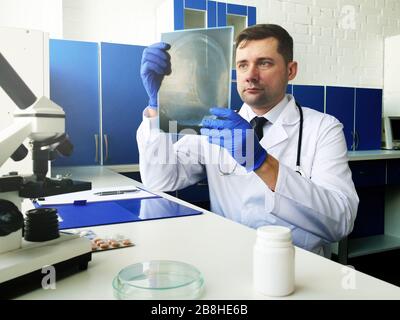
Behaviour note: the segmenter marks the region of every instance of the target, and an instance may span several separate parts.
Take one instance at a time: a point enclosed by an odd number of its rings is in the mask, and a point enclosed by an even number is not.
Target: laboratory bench
[[[381,253],[400,249],[400,150],[365,150],[363,151],[348,151],[349,164],[360,201],[357,217],[353,232],[339,243],[333,245],[334,258],[341,263],[347,265],[353,258]],[[207,182],[203,181],[193,186],[169,194],[209,210],[209,199]],[[140,181],[139,165],[106,166],[111,170],[116,171],[135,180]]]
[[[164,193],[154,192],[158,195],[168,199],[202,211],[201,215],[91,227],[89,228],[99,235],[118,233],[128,236],[135,245],[131,247],[93,253],[91,261],[87,270],[76,273],[57,281],[55,290],[38,289],[16,297],[20,299],[113,299],[112,280],[122,268],[135,263],[152,260],[173,260],[185,262],[194,266],[202,273],[205,283],[205,289],[201,299],[267,299],[269,298],[255,292],[252,285],[252,255],[256,234],[255,230],[188,203]],[[320,256],[296,247],[295,254],[296,289],[294,293],[282,299],[398,299],[400,295],[400,288]],[[61,167],[52,169],[52,174],[71,174],[73,179],[91,181],[94,188],[115,186],[134,186],[144,187],[140,183],[102,166],[89,166],[87,167]]]
[[[371,265],[380,262],[387,267],[397,260],[397,256],[400,252],[400,150],[365,150],[363,151],[348,151],[349,164],[360,201],[358,212],[353,232],[339,243],[333,244],[333,259],[345,265],[353,265],[358,268],[364,269],[362,264]],[[197,205],[205,209],[210,209],[209,202],[208,188],[205,180],[193,186],[169,194]],[[121,166],[108,166],[108,168],[134,179],[140,181],[139,167],[135,165]],[[376,275],[386,274],[381,278],[386,279],[387,269],[381,269]],[[396,277],[395,283],[400,285],[400,276]],[[370,268],[366,267],[364,271],[369,272]],[[365,256],[366,262],[362,262]]]

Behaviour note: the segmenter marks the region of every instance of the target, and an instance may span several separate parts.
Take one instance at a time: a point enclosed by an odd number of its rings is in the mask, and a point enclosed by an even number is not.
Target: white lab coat
[[[178,190],[200,181],[207,176],[210,194],[211,210],[220,215],[254,228],[264,225],[273,224],[286,226],[291,229],[295,245],[322,255],[330,256],[330,243],[338,241],[352,231],[359,200],[352,179],[348,164],[347,151],[342,124],[332,116],[303,107],[304,118],[301,157],[301,167],[306,177],[301,176],[295,171],[299,125],[299,113],[293,97],[288,95],[289,102],[269,130],[260,142],[267,152],[279,160],[279,172],[275,192],[272,192],[254,172],[249,173],[234,160],[224,148],[208,143],[207,137],[196,135],[187,135],[174,142],[171,135],[159,132],[157,128],[157,118],[144,117],[137,133],[137,138],[140,156],[140,169],[142,180],[145,186],[153,190],[166,191]],[[248,121],[248,107],[245,103],[238,113]],[[221,175],[221,171],[226,172],[234,172],[229,175]]]

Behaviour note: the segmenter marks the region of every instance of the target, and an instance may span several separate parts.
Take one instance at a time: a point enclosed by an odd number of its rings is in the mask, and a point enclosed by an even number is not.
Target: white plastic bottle
[[[278,226],[264,226],[257,229],[257,238],[253,252],[253,281],[255,290],[263,294],[276,297],[289,295],[294,291],[295,283],[295,261],[294,263],[295,253],[292,241],[291,232],[289,228]]]

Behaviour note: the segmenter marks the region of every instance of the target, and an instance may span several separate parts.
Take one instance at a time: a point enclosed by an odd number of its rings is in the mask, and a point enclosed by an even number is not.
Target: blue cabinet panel
[[[214,1],[208,1],[207,8],[207,27],[211,28],[212,27],[216,27],[217,25],[217,9],[216,2]]]
[[[191,203],[201,202],[205,202],[209,201],[209,190],[207,182],[207,180],[202,181],[196,184],[183,189],[177,191],[177,196],[181,199],[187,201]]]
[[[352,161],[348,163],[352,172],[352,178],[354,183],[356,187],[365,187],[380,186],[384,186],[386,182],[386,164],[384,160],[372,160],[368,161]]]
[[[355,88],[343,87],[330,87],[329,85],[326,89],[326,113],[332,115],[338,119],[344,126],[344,132],[348,149],[348,150],[352,150],[353,142],[354,120],[354,108]]]
[[[206,11],[207,13],[207,27],[226,26],[227,24],[227,14],[238,15],[247,17],[247,26],[256,25],[256,7],[247,6],[214,1],[212,0],[174,0],[174,30],[184,30],[184,8]]]
[[[256,7],[254,7],[248,6],[248,26],[251,26],[256,24]]]
[[[357,238],[382,234],[384,233],[384,218],[386,171],[386,160],[370,160],[368,161],[352,161],[348,163],[352,172],[352,177],[360,200],[353,231],[349,236],[351,238]]]
[[[381,145],[381,128],[382,106],[382,89],[374,89],[356,88],[356,105],[355,109],[356,117],[356,150],[367,150],[380,149]]]
[[[61,40],[50,40],[49,48],[50,66],[50,98],[64,109],[66,116],[66,130],[74,147],[73,153],[70,157],[64,158],[60,158],[54,161],[54,166],[77,165],[94,165],[96,156],[95,134],[99,135],[99,109],[98,46],[96,43]]]
[[[247,6],[240,5],[234,4],[229,4],[228,2],[227,7],[227,13],[230,14],[245,16],[247,16]]]
[[[148,97],[141,81],[140,74],[140,65],[142,53],[145,47],[141,46],[115,44],[109,43],[101,43],[102,88],[103,122],[103,134],[106,134],[108,138],[108,158],[104,154],[104,165],[115,164],[138,163],[138,151],[136,139],[136,132],[141,122],[143,109],[148,105]]]
[[[232,82],[231,87],[231,109],[238,110],[242,107],[243,103],[243,102],[240,97],[237,90],[237,84],[236,82]]]
[[[387,160],[387,185],[393,185],[400,186],[400,159],[395,159],[391,160]]]
[[[232,79],[230,80],[237,80],[237,74],[236,69],[233,69],[232,72]]]
[[[290,85],[287,86],[286,93],[289,94],[293,94],[293,85],[288,84]]]
[[[300,85],[293,85],[293,95],[298,103],[302,106],[311,108],[324,113],[324,86]]]
[[[205,0],[185,0],[185,8],[201,10],[204,10],[204,12],[207,8],[207,1]]]
[[[174,0],[174,30],[183,30],[184,28],[184,0]]]
[[[381,187],[372,187],[370,188],[358,188],[357,191],[360,200],[356,218],[355,220],[354,227],[352,232],[349,236],[349,238],[359,238],[364,237],[384,234],[384,216],[385,194],[385,189]]]
[[[227,22],[226,11],[227,4],[225,3],[217,2],[217,25],[220,26],[226,26]]]

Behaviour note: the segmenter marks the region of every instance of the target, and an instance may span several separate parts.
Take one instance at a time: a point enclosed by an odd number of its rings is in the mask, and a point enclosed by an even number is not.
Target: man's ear
[[[288,79],[289,81],[294,79],[296,77],[297,73],[297,71],[298,65],[296,61],[291,61],[293,62],[289,62],[287,67],[288,69]]]

